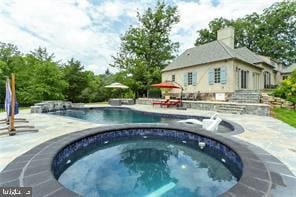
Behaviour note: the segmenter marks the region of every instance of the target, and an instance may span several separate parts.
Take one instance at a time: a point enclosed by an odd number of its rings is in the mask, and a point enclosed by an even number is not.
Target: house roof
[[[296,63],[295,63],[291,65],[283,68],[282,73],[290,73],[294,71],[295,69],[296,71]]]
[[[245,47],[241,48],[233,49],[229,47],[220,41],[214,41],[205,44],[188,49],[179,56],[171,63],[162,70],[167,71],[186,67],[203,64],[213,62],[230,59],[237,59],[250,64],[257,67],[262,68],[255,64],[262,62],[268,63],[251,51]]]

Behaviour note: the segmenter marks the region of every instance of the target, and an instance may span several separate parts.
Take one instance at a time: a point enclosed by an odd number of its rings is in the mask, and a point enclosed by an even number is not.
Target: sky
[[[98,74],[103,73],[109,66],[112,61],[111,56],[118,52],[120,44],[120,36],[124,34],[129,27],[138,25],[136,17],[137,12],[143,13],[148,7],[154,7],[157,1],[155,0],[0,0],[0,42],[12,43],[18,46],[21,52],[27,53],[39,47],[46,47],[50,53],[54,53],[57,60],[64,62],[73,57],[82,62],[86,70],[90,70]],[[193,46],[197,36],[196,31],[207,26],[208,23],[215,18],[220,17],[231,19],[242,17],[253,12],[257,12],[261,13],[264,9],[276,2],[276,0],[165,0],[166,3],[177,6],[180,17],[180,22],[172,28],[171,39],[180,43],[179,53]]]

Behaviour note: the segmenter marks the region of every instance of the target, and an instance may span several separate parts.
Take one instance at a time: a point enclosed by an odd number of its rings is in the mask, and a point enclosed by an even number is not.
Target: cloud
[[[48,48],[49,51],[54,53],[57,58],[65,61],[73,57],[81,61],[87,70],[91,70],[97,73],[103,73],[112,61],[111,55],[115,55],[118,50],[120,43],[120,36],[127,30],[130,25],[137,25],[136,15],[137,11],[141,12],[149,6],[154,6],[157,1],[115,0],[106,1],[90,0],[67,0],[63,1],[57,0],[28,0],[24,1],[12,0],[2,0],[0,4],[0,41],[14,43],[20,48],[20,50],[26,53],[40,46]],[[180,23],[175,26],[171,35],[172,39],[180,42],[181,46],[180,52],[189,47],[193,46],[196,36],[196,30],[206,27],[209,21],[217,17],[236,18],[255,11],[261,11],[276,1],[274,0],[267,0],[263,1],[251,0],[202,0],[196,1],[192,0],[182,1],[171,0],[167,3],[177,5],[181,19]]]

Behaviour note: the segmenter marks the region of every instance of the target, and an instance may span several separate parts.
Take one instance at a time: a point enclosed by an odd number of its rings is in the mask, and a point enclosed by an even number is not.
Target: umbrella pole
[[[10,122],[9,135],[15,135],[14,117],[15,107],[15,75],[16,74],[12,73],[11,86],[11,111]]]

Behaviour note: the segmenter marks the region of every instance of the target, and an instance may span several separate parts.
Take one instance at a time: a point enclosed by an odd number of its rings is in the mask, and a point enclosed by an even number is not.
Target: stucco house
[[[201,99],[212,100],[228,100],[235,91],[242,90],[256,91],[272,87],[277,84],[282,80],[282,65],[268,57],[257,55],[246,47],[240,48],[234,48],[234,30],[231,26],[217,31],[217,40],[209,43],[191,48],[186,50],[171,63],[162,70],[162,81],[173,81],[181,85],[184,89],[183,91],[185,95],[189,93],[194,94],[199,94]],[[179,90],[172,90],[170,94],[177,94]]]

